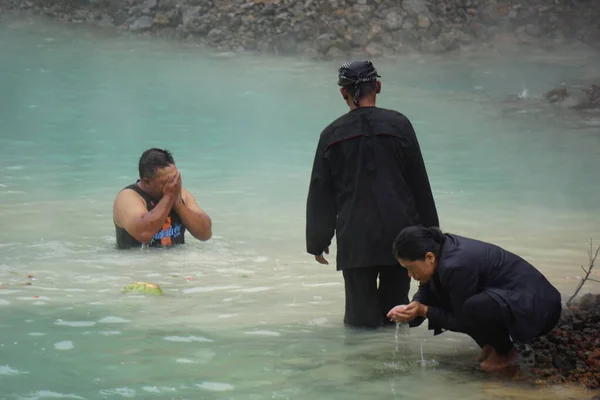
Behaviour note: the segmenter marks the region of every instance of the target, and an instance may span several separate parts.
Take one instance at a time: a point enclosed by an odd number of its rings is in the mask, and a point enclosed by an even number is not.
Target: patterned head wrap
[[[377,80],[380,76],[377,72],[371,61],[354,61],[341,65],[338,71],[338,86],[353,86],[357,88],[354,97],[354,103],[358,108],[358,101],[360,97],[360,90],[359,85],[360,83],[369,82]]]

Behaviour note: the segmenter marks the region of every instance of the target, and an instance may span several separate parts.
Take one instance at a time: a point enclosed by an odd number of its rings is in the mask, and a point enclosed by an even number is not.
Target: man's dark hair
[[[168,167],[169,166],[175,164],[172,154],[167,150],[152,148],[145,151],[141,156],[139,162],[139,175],[140,179],[149,178],[149,179],[153,178],[157,170]]]
[[[343,86],[348,92],[350,96],[360,99],[367,97],[374,93],[376,89],[376,81],[366,82],[360,83],[356,85],[355,84],[347,85]],[[356,95],[358,89],[358,97]]]
[[[431,252],[437,256],[439,253],[440,249],[446,238],[444,234],[436,227],[431,227],[427,228],[421,225],[415,225],[403,229],[396,237],[393,246],[393,254],[396,259],[402,259],[411,261],[420,260],[424,260],[427,252]]]

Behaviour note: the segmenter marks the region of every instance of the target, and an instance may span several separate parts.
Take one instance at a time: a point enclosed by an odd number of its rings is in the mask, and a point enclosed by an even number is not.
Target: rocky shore
[[[442,53],[473,49],[479,46],[546,45],[576,41],[588,43],[592,46],[600,42],[600,2],[593,0],[325,0],[0,0],[0,12],[16,11],[47,15],[72,22],[111,26],[133,32],[165,35],[184,40],[200,40],[218,51],[246,51],[277,54],[300,54],[314,58],[377,57],[411,52]]]
[[[548,335],[535,341],[533,345],[535,356],[535,365],[533,371],[534,375],[539,378],[539,383],[574,383],[583,385],[590,389],[600,389],[600,295],[593,295],[589,294],[582,297],[578,304],[564,310],[560,321],[555,330]]]
[[[600,83],[598,84],[592,84],[588,87],[569,87],[565,86],[554,89],[546,93],[544,97],[549,103],[559,107],[588,112],[600,112]]]

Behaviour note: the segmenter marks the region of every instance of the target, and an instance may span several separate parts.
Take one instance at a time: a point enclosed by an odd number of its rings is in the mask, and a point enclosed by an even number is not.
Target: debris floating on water
[[[163,295],[162,289],[157,285],[152,283],[146,282],[134,282],[126,286],[120,291],[123,293],[136,293],[154,295]]]

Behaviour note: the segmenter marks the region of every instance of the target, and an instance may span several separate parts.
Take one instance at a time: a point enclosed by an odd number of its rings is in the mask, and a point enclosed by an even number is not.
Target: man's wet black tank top
[[[172,209],[160,231],[159,230],[148,245],[150,247],[168,247],[179,244],[185,243],[184,237],[185,233],[185,227],[178,214]],[[143,244],[134,238],[123,228],[118,227],[115,223],[117,247],[120,249],[124,249],[143,246]],[[135,182],[122,190],[130,189],[133,190],[141,196],[145,200],[148,211],[151,211],[159,201],[143,191]]]

